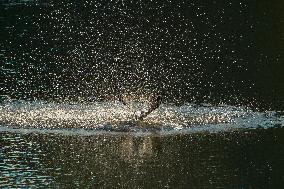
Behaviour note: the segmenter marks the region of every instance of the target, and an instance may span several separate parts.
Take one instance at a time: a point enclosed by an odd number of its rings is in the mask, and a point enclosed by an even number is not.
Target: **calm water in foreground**
[[[282,188],[284,178],[284,128],[271,128],[269,129],[255,129],[230,132],[161,135],[157,134],[138,135],[126,133],[119,134],[82,135],[74,133],[54,133],[44,134],[45,131],[38,132],[1,132],[0,172],[0,187],[5,188],[30,188],[34,187],[53,188],[171,188]]]

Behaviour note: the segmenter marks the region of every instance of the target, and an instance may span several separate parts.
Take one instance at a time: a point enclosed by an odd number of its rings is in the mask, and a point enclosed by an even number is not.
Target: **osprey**
[[[162,101],[162,96],[160,95],[151,95],[149,99],[148,100],[148,107],[150,107],[146,110],[141,112],[140,115],[139,114],[137,118],[138,120],[142,120],[146,117],[153,111],[159,107]],[[127,105],[127,103],[125,99],[121,94],[119,97],[119,101],[120,101],[125,105]]]

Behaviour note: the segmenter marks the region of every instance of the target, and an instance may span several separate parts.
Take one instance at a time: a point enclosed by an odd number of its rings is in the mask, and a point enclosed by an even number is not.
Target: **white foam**
[[[228,105],[218,106],[212,106],[210,105],[204,106],[192,104],[186,104],[182,106],[167,105],[163,104],[142,121],[138,121],[134,120],[141,107],[139,104],[134,104],[130,107],[125,106],[119,102],[108,102],[80,103],[53,103],[41,101],[35,101],[31,102],[23,101],[8,101],[0,105],[0,121],[1,125],[0,132],[8,131],[11,132],[32,132],[49,133],[90,135],[95,134],[113,134],[124,133],[128,131],[132,133],[156,133],[165,134],[184,133],[229,131],[240,129],[245,129],[279,127],[284,127],[284,116],[277,116],[276,112],[255,112],[245,107],[227,106]]]

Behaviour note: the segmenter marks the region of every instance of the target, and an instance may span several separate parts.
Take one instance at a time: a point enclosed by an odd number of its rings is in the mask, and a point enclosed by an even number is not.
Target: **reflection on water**
[[[284,136],[284,128],[272,128],[270,129],[259,129],[234,132],[181,134],[182,135],[159,135],[137,136],[125,134],[117,135],[95,135],[91,136],[52,134],[18,133],[1,132],[0,166],[1,172],[1,187],[35,187],[84,188],[100,187],[105,188],[222,188],[279,188],[283,180],[284,162],[283,163],[284,152],[283,148]]]
[[[0,106],[0,121],[1,149],[0,153],[1,187],[34,187],[85,188],[99,187],[108,188],[174,188],[178,186],[184,188],[258,188],[277,187],[283,177],[283,160],[284,118],[282,112],[255,112],[245,107],[227,106],[228,105],[214,106],[207,104],[186,104],[182,106],[175,106],[168,104],[164,104],[142,121],[137,121],[133,119],[140,106],[125,107],[120,102],[69,103],[52,103],[41,101],[32,102],[11,100],[3,102]]]

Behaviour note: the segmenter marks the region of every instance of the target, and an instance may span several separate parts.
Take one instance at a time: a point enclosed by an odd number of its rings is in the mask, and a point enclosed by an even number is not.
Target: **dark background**
[[[161,93],[164,97],[164,101],[177,103],[190,102],[200,102],[238,104],[245,104],[256,108],[275,109],[284,109],[284,67],[283,63],[284,35],[284,2],[279,0],[271,1],[262,0],[240,1],[163,1],[92,1],[88,3],[84,1],[12,1],[2,0],[0,6],[0,95],[7,95],[18,99],[77,100],[89,101],[111,99],[121,93],[134,93],[138,94]]]

